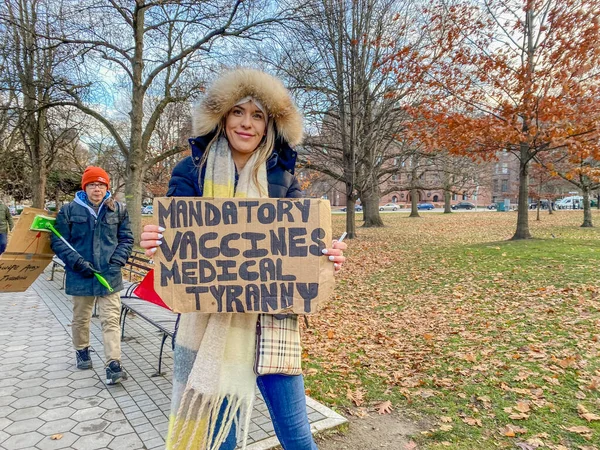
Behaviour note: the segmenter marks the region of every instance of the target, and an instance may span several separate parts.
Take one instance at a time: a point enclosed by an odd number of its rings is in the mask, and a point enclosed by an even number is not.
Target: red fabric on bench
[[[165,308],[171,310],[171,308],[167,305],[164,302],[155,291],[153,286],[154,284],[154,271],[152,268],[146,275],[134,290],[133,293],[138,297],[149,302]]]

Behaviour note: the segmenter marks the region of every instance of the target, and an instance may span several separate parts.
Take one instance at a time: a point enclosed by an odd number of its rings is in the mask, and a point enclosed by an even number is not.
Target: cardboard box
[[[155,266],[154,290],[174,312],[239,313],[249,312],[274,314],[283,313],[310,314],[316,312],[332,293],[334,285],[334,266],[321,251],[332,243],[330,204],[326,199],[256,199],[242,198],[222,199],[174,197],[154,199],[154,216],[156,224],[165,228],[161,244],[154,258]]]
[[[0,292],[22,292],[28,289],[49,264],[54,255],[50,246],[50,236],[48,232],[31,231],[30,227],[35,216],[39,214],[53,216],[48,211],[32,208],[25,208],[21,214],[10,237],[6,251],[0,257]]]

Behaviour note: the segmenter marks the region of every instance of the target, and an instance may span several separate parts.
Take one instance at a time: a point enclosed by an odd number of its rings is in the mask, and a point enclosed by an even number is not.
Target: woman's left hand
[[[345,242],[334,241],[331,248],[324,249],[323,253],[328,256],[328,259],[334,263],[334,267],[336,274],[340,270],[342,266],[346,259],[343,255],[343,251],[347,249],[347,246]]]

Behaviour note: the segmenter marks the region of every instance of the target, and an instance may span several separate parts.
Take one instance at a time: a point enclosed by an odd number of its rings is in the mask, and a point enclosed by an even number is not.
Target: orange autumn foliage
[[[511,151],[519,158],[521,182],[519,204],[527,203],[529,163],[540,153],[561,150],[577,159],[588,158],[600,160],[600,148],[598,144],[600,117],[600,0],[491,0],[485,3],[461,1],[438,3],[428,10],[432,40],[428,50],[417,61],[413,76],[427,87],[427,96],[406,108],[413,119],[410,131],[413,137],[432,151],[443,149],[455,154],[468,155],[476,159],[493,159],[498,151]],[[397,57],[388,61],[386,70],[400,74],[398,82],[403,82],[407,72],[400,54],[407,49],[400,49]],[[518,229],[523,224],[522,237],[529,237],[526,222],[528,209],[519,209]]]

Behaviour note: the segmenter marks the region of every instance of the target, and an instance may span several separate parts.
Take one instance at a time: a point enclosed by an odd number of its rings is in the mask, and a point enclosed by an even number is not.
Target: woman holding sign
[[[182,313],[176,341],[172,401],[167,449],[205,449],[234,450],[238,439],[245,445],[257,383],[270,413],[276,434],[285,450],[313,450],[317,448],[312,437],[306,411],[304,384],[300,367],[299,333],[296,315],[266,318],[283,334],[290,337],[290,348],[279,348],[280,355],[268,355],[283,362],[280,368],[265,375],[256,360],[274,349],[261,347],[265,336],[257,335],[263,316],[254,313],[236,314],[223,313],[219,314]],[[173,171],[167,196],[228,198],[237,197],[301,198],[301,187],[293,174],[297,155],[291,146],[299,144],[302,138],[302,118],[281,81],[263,72],[250,69],[238,69],[223,74],[209,89],[194,118],[196,138],[190,140],[192,154],[180,162]],[[145,225],[140,244],[151,257],[157,250],[164,230],[154,225]],[[322,250],[338,272],[345,260],[343,253],[346,243],[334,242],[332,248]]]

